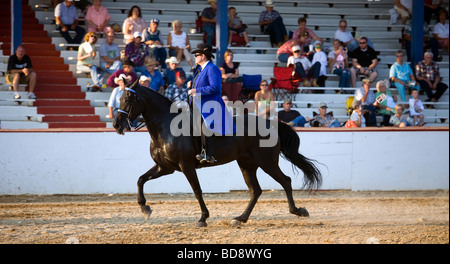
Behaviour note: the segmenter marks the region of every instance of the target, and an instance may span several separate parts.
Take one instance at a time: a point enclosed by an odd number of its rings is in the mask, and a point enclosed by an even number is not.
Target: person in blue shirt
[[[390,79],[393,83],[397,89],[400,96],[403,102],[407,102],[406,97],[406,88],[412,89],[416,89],[420,91],[420,85],[417,84],[413,73],[410,65],[404,62],[404,54],[402,50],[398,50],[396,53],[396,62],[391,66],[389,75]]]
[[[147,57],[144,62],[144,64],[148,71],[142,74],[144,75],[151,78],[150,87],[148,88],[150,88],[162,94],[163,95],[165,82],[162,75],[156,68],[159,63],[153,58],[149,57]]]
[[[56,28],[61,34],[68,44],[80,44],[82,41],[85,34],[85,29],[79,26],[78,25],[78,13],[75,6],[73,0],[66,0],[56,6],[54,13],[56,21]],[[73,37],[69,34],[69,31],[75,31],[76,33],[75,37],[71,38]]]

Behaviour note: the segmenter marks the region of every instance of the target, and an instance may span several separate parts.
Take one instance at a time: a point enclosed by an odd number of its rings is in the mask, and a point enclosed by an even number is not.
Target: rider
[[[221,96],[221,87],[222,77],[220,69],[210,60],[215,57],[212,53],[212,47],[201,42],[191,53],[195,55],[195,62],[200,66],[196,72],[190,89],[188,94],[194,98],[194,105],[199,109],[202,116],[202,120],[208,129],[218,135],[232,134],[234,131],[232,113],[228,111]],[[214,153],[213,142],[214,134],[210,136],[206,136],[202,130],[202,152],[195,157],[202,163],[208,163],[212,164],[217,162],[213,155]],[[202,110],[206,102],[207,104],[207,109],[205,106],[205,114]],[[221,124],[216,123],[221,120]],[[222,115],[218,116],[219,112]]]

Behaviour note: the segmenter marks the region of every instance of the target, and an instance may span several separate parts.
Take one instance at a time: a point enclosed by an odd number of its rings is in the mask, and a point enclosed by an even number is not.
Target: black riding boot
[[[196,155],[196,157],[200,162],[201,164],[205,163],[209,163],[212,164],[217,162],[213,155],[214,151],[213,143],[213,139],[214,135],[207,137],[202,133],[201,139],[202,141],[202,151],[201,153]]]

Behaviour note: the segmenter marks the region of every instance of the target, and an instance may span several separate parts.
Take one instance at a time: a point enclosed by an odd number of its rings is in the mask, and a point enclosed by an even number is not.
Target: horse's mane
[[[150,88],[145,87],[140,85],[139,85],[136,87],[136,91],[140,93],[146,94],[152,97],[156,97],[156,100],[153,101],[163,104],[161,105],[167,105],[168,108],[170,108],[172,101],[166,97],[157,92]]]

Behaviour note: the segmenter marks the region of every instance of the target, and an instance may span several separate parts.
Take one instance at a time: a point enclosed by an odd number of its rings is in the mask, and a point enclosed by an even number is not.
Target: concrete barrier
[[[110,130],[102,131],[31,131],[0,131],[0,145],[2,149],[0,156],[0,195],[37,194],[61,194],[136,193],[137,189],[136,185],[138,177],[154,165],[149,153],[150,135],[145,132],[128,133],[124,136],[120,136]],[[300,152],[307,157],[320,161],[319,167],[323,175],[322,189],[377,190],[416,190],[449,189],[449,128],[438,130],[413,131],[365,130],[303,130],[298,133],[301,140]],[[221,166],[196,170],[204,192],[227,192],[231,190],[248,190],[236,161]],[[144,189],[145,193],[162,193],[193,192],[183,174],[176,173],[147,182]],[[298,189],[302,186],[303,174],[299,170],[298,175],[294,174],[290,163],[280,157],[280,167],[292,180],[293,188]],[[280,185],[259,168],[258,178],[263,189],[281,189]]]

